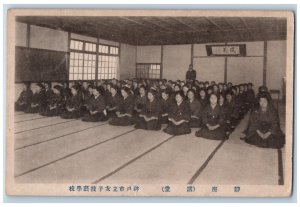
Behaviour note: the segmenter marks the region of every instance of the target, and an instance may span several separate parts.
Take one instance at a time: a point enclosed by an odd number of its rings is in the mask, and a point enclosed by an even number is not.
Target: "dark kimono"
[[[253,108],[253,106],[255,102],[255,94],[253,89],[248,89],[246,93],[247,93],[247,99],[248,107],[249,109]]]
[[[231,102],[226,101],[222,107],[223,107],[224,115],[226,124],[225,129],[226,132],[232,132],[235,127],[239,124],[239,113],[238,108],[235,101],[233,100],[231,100]]]
[[[90,101],[93,97],[93,96],[88,90],[83,88],[81,92],[83,103],[81,107],[81,114],[88,114],[88,112],[89,114],[88,105]]]
[[[260,108],[252,112],[250,116],[248,129],[246,135],[245,142],[249,144],[255,145],[259,147],[266,148],[278,148],[278,149],[283,147],[285,143],[285,136],[281,130],[280,127],[279,119],[277,111],[271,106],[268,106],[267,112],[263,112]],[[257,132],[258,129],[261,133],[264,133],[271,132],[271,134],[268,138],[264,139],[261,138]]]
[[[189,105],[191,116],[191,118],[189,124],[191,128],[197,128],[201,126],[201,118],[202,106],[200,102],[198,100],[194,99],[191,103],[189,100],[187,101]]]
[[[89,112],[89,113],[85,115],[82,119],[82,121],[89,122],[93,122],[104,121],[108,120],[108,118],[106,112],[106,107],[104,99],[100,94],[96,99],[94,96],[89,100],[89,102],[87,108]],[[90,111],[97,111],[97,113],[93,114],[90,113]]]
[[[44,111],[46,107],[46,100],[44,91],[40,91],[39,93],[34,93],[32,97],[31,103],[24,112],[27,113],[40,113]],[[36,106],[31,106],[34,105]]]
[[[135,88],[133,88],[133,93],[136,98],[139,94],[139,88],[137,87]]]
[[[107,107],[106,105],[108,117],[116,117],[116,113],[118,106],[122,101],[122,97],[117,92],[113,97],[111,94],[107,101]]]
[[[54,93],[52,89],[47,89],[49,90],[45,90],[44,94],[45,92],[45,102],[46,106],[48,106],[51,100],[53,95],[54,95]]]
[[[146,95],[142,96],[138,95],[137,97],[136,95],[134,108],[135,114],[136,115],[138,116],[140,114],[139,110],[140,111],[143,109],[147,102],[147,98]]]
[[[21,93],[18,99],[15,104],[15,110],[18,111],[23,111],[30,106],[32,97],[33,95],[32,91],[29,89],[25,90],[24,92],[24,89]]]
[[[167,124],[168,122],[168,116],[170,112],[171,108],[174,103],[173,98],[172,100],[170,96],[167,100],[161,99],[161,123],[163,124]]]
[[[62,94],[64,102],[66,103],[70,96],[71,97],[72,96],[71,91],[71,89],[67,87],[68,88],[63,88]]]
[[[74,96],[73,94],[67,101],[65,107],[66,107],[65,110],[61,116],[61,118],[68,119],[76,119],[80,117],[81,116],[80,109],[82,105],[82,97],[80,93],[79,93]],[[69,111],[68,112],[67,107],[71,108],[75,108],[74,109],[73,111]]]
[[[175,120],[177,122],[182,120],[186,120],[181,124],[179,125],[175,125],[173,122],[169,121],[168,124],[167,128],[164,129],[164,133],[165,132],[172,135],[180,135],[187,134],[191,133],[191,130],[189,126],[189,122],[191,117],[189,106],[189,105],[186,101],[182,101],[179,106],[176,102],[172,106],[169,114],[169,118],[171,118]]]
[[[144,117],[139,117],[139,121],[136,123],[135,128],[139,129],[154,130],[159,130],[161,129],[160,116],[161,108],[161,104],[159,100],[155,98],[151,103],[149,100],[148,100],[140,115],[146,116],[148,118],[153,117],[157,118],[149,121],[146,121]]]
[[[199,137],[208,138],[206,139],[221,140],[226,138],[226,136],[224,126],[224,113],[221,106],[217,104],[214,109],[209,104],[203,111],[202,116],[203,128],[196,132],[196,136]],[[211,126],[215,126],[219,124],[220,126],[217,128],[213,130],[209,130],[207,126],[208,123]]]
[[[199,101],[203,109],[207,107],[209,105],[209,101],[207,97],[206,96],[203,100],[200,96],[199,98]]]
[[[45,111],[41,113],[41,115],[46,116],[59,116],[63,111],[64,104],[63,97],[61,94],[53,94],[50,101],[49,102],[47,106]],[[53,108],[54,107],[56,108]]]
[[[239,95],[239,117],[240,119],[244,118],[245,114],[248,112],[249,108],[248,100],[247,97],[247,93],[245,92],[241,93]]]
[[[132,95],[128,95],[125,100],[124,97],[121,102],[118,106],[117,112],[121,113],[119,114],[121,115],[128,114],[131,116],[124,115],[126,116],[118,117],[112,117],[110,121],[109,120],[109,124],[113,125],[122,126],[128,126],[134,124],[133,112],[134,106],[134,101],[135,103],[134,96]]]

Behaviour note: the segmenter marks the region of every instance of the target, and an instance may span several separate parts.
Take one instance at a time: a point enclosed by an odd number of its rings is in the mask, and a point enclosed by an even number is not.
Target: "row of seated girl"
[[[60,85],[55,85],[52,92],[50,84],[37,84],[35,93],[30,92],[28,84],[24,85],[24,89],[16,103],[16,110],[22,110],[29,113],[39,113],[45,116],[60,116],[65,119],[80,118],[84,121],[105,121],[109,119],[109,124],[113,125],[122,126],[135,125],[135,128],[150,130],[160,130],[163,123],[168,125],[163,131],[171,135],[179,135],[191,133],[191,128],[198,128],[195,135],[198,137],[221,140],[227,138],[229,133],[236,127],[241,119],[246,115],[248,111],[251,111],[250,119],[246,134],[245,142],[262,147],[268,147],[279,148],[283,146],[284,142],[284,136],[280,129],[278,115],[272,104],[270,95],[265,87],[261,87],[256,98],[251,83],[234,86],[230,84],[219,83],[219,84],[212,83],[208,85],[204,83],[185,84],[183,81],[171,82],[158,81],[150,84],[145,81],[126,80],[115,83],[113,82],[103,82],[98,88],[91,83],[83,82],[82,84],[76,83],[69,89]],[[264,109],[263,101],[265,101],[266,106]]]

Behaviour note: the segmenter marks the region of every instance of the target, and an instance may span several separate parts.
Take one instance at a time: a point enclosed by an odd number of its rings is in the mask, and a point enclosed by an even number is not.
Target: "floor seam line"
[[[222,140],[218,145],[211,153],[205,161],[200,167],[194,174],[188,182],[187,184],[191,185],[199,176],[207,166],[208,164],[212,159],[216,153],[221,147],[225,142],[227,140]]]
[[[84,151],[92,148],[105,143],[111,141],[124,135],[137,130],[138,129],[134,129],[129,131],[128,131],[119,135],[113,137],[97,143],[88,147],[82,149],[67,155],[55,160],[48,163],[42,165],[38,167],[36,167],[32,169],[22,173],[14,176],[16,178],[24,175],[30,173],[47,166],[62,160],[67,158]]]
[[[52,126],[61,124],[75,121],[77,120],[69,120],[67,121],[61,122],[49,125],[39,127],[31,129],[20,131],[15,133],[15,134],[19,134],[25,132],[34,130],[43,128],[50,127]]]
[[[134,158],[127,162],[111,172],[92,182],[92,184],[96,184],[100,182],[113,175],[121,170],[134,162],[142,157],[156,149],[173,138],[176,136],[174,135],[170,137],[151,148]]]
[[[107,123],[103,123],[105,124],[98,125],[91,127],[90,127],[80,130],[70,133],[58,136],[59,137],[56,137],[46,140],[38,142],[28,145],[23,146],[15,149],[15,151],[27,148],[28,147],[34,146],[40,144],[48,142],[61,138],[74,134],[78,133],[91,129],[101,126],[109,124]]]

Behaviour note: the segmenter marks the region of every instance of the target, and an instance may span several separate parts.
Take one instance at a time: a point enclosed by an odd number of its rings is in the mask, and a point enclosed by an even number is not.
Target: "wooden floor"
[[[240,140],[241,134],[247,124],[248,115],[230,136],[229,140],[223,141],[208,140],[194,136],[196,129],[192,129],[192,134],[174,137],[161,131],[154,131],[136,130],[133,126],[125,127],[110,126],[107,122],[88,123],[77,120],[66,120],[58,117],[48,118],[35,114],[26,114],[18,112],[15,115],[15,176],[16,182],[27,183],[118,183],[137,184],[152,183],[159,184],[163,183],[182,184],[230,184],[234,183],[241,184],[271,184],[275,185],[283,184],[282,155],[284,159],[284,150],[262,149],[249,145]],[[284,126],[284,120],[281,121]]]

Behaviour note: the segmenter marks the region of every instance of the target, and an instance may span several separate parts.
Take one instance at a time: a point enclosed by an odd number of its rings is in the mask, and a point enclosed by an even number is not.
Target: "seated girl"
[[[61,118],[68,119],[76,119],[80,117],[81,116],[80,111],[80,110],[82,103],[82,98],[81,94],[78,93],[79,89],[80,86],[76,84],[71,87],[71,94],[72,94],[68,99],[66,103],[65,109],[62,115],[61,114]]]
[[[168,119],[169,120],[168,125],[163,131],[169,134],[174,135],[178,135],[187,134],[191,133],[191,130],[189,126],[189,122],[191,117],[188,103],[184,100],[184,94],[180,91],[179,91],[175,93],[175,102],[171,107]]]
[[[63,108],[64,104],[62,92],[63,90],[62,86],[58,85],[55,85],[53,89],[54,96],[53,94],[47,106],[45,111],[41,113],[41,115],[46,116],[58,116],[63,112]]]
[[[50,82],[44,82],[44,88],[45,98],[45,102],[46,106],[48,106],[50,102],[53,95],[53,91],[51,87],[52,86]]]
[[[92,85],[85,86],[85,84],[83,84],[83,88],[81,92],[82,94],[83,103],[81,107],[81,114],[84,115],[89,113],[88,106],[89,102],[93,97],[93,90],[94,86]],[[85,81],[84,83],[86,83]]]
[[[210,104],[203,110],[202,117],[203,128],[197,131],[195,135],[198,137],[202,137],[204,138],[217,140],[221,140],[226,138],[225,134],[224,125],[224,115],[223,111],[221,107],[218,103],[218,98],[216,94],[212,93],[210,96]]]
[[[239,121],[238,108],[236,104],[234,99],[233,98],[234,95],[232,91],[228,91],[226,94],[225,106],[226,110],[225,113],[226,127],[228,128],[225,130],[230,132],[238,125]]]
[[[205,88],[200,88],[199,91],[199,101],[202,106],[203,110],[209,103],[208,96],[207,92]]]
[[[140,120],[136,123],[135,128],[139,129],[154,130],[160,130],[161,128],[160,118],[161,106],[160,102],[156,96],[156,91],[152,89],[150,89],[147,94],[148,99],[147,102],[139,116]]]
[[[110,90],[110,94],[111,94],[107,101],[107,105],[106,107],[108,115],[108,117],[115,117],[116,115],[117,108],[120,103],[121,103],[122,99],[121,95],[118,92],[118,87],[115,85],[111,85]]]
[[[37,83],[35,87],[35,92],[32,97],[31,104],[26,108],[24,112],[27,113],[39,113],[44,111],[46,107],[45,102],[46,104],[46,99],[44,91],[44,87],[41,83]]]
[[[18,111],[23,111],[27,108],[28,108],[31,102],[31,101],[33,94],[31,90],[30,89],[30,83],[23,83],[23,89],[20,95],[15,104],[15,110]]]
[[[168,116],[171,108],[174,103],[174,100],[171,98],[172,90],[173,89],[167,88],[161,92],[161,98],[162,96],[161,103],[161,123],[163,124],[167,124],[168,122]]]
[[[279,120],[278,114],[274,107],[272,106],[270,97],[268,93],[260,93],[258,98],[259,102],[259,108],[251,112],[250,116],[249,121],[248,129],[246,134],[245,141],[246,143],[258,146],[264,148],[277,148],[279,149],[283,147],[285,143],[285,136],[281,130]]]
[[[147,100],[146,94],[146,90],[145,86],[141,85],[143,86],[140,86],[139,91],[139,95],[135,97],[134,113],[135,117],[138,117],[140,113],[146,104]]]
[[[116,117],[112,117],[110,121],[109,120],[109,124],[113,125],[122,126],[128,126],[134,124],[133,112],[134,106],[134,101],[135,103],[134,97],[131,93],[131,92],[130,88],[126,87],[123,87],[121,91],[122,96],[123,98],[117,108],[116,113]]]
[[[99,87],[93,87],[93,96],[89,101],[87,108],[88,110],[88,114],[85,115],[82,119],[82,121],[89,122],[93,122],[104,121],[108,120],[104,98],[100,93],[101,93],[101,88]]]
[[[188,101],[187,101],[189,105],[191,116],[190,123],[189,121],[190,128],[197,128],[201,126],[201,118],[202,106],[200,102],[195,98],[195,94],[194,90],[190,90],[192,89],[188,90],[187,95]]]

